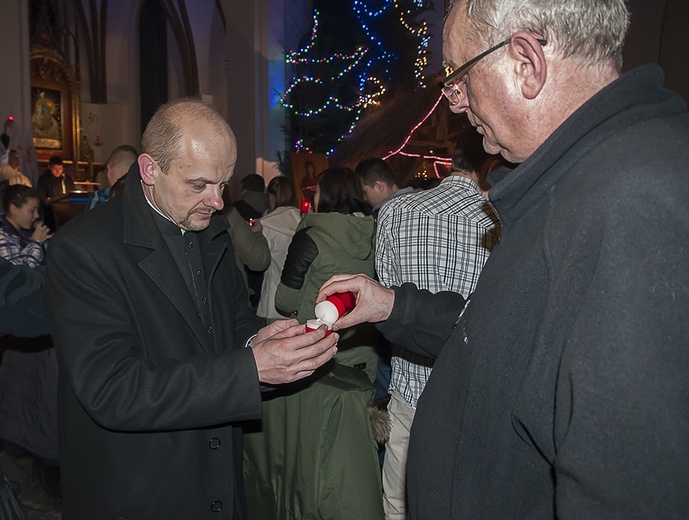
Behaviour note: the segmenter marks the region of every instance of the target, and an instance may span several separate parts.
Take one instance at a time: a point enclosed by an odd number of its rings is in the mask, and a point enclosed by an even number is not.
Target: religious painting
[[[293,182],[297,196],[298,201],[306,200],[312,201],[315,193],[316,177],[318,174],[328,168],[328,163],[327,156],[322,154],[290,153],[290,163]]]
[[[66,161],[76,161],[78,156],[78,119],[78,85],[72,80],[71,69],[51,51],[47,50],[39,51],[32,49],[30,65],[31,69],[31,122],[33,142],[39,164],[56,154]]]
[[[54,150],[58,152],[62,151],[63,146],[62,129],[62,108],[61,91],[47,88],[32,87],[31,91],[33,143],[35,148],[40,149]]]

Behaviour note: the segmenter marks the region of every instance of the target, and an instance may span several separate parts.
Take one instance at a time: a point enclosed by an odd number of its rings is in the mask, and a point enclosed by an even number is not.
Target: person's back
[[[269,213],[260,219],[261,232],[267,241],[271,256],[271,263],[265,273],[256,315],[273,320],[283,318],[275,308],[275,294],[286,258],[289,245],[301,218],[300,210],[295,207],[295,191],[291,180],[285,177],[274,177],[267,186]]]
[[[431,292],[452,291],[467,297],[474,291],[480,272],[499,237],[499,222],[479,187],[485,180],[484,165],[490,157],[482,150],[480,136],[471,128],[458,141],[452,160],[451,175],[434,188],[394,198],[383,205],[379,216],[376,245],[376,272],[382,285],[388,286],[412,283],[417,287]],[[406,519],[405,475],[409,435],[418,401],[431,374],[434,359],[410,351],[399,345],[392,345],[389,412],[391,420],[391,431],[386,447],[382,473],[386,519]]]
[[[318,290],[329,277],[341,273],[362,273],[374,277],[375,243],[375,223],[372,217],[363,214],[368,208],[360,193],[360,187],[353,171],[345,168],[331,168],[318,174],[314,204],[315,212],[306,214],[300,222],[291,241],[275,297],[275,305],[278,311],[296,318],[302,323],[315,317],[315,307]],[[351,365],[363,365],[372,382],[375,377],[378,356],[374,349],[379,335],[366,324],[343,332],[336,361]]]
[[[93,192],[90,196],[85,209],[89,210],[98,205],[105,203],[110,199],[112,188],[125,176],[132,165],[137,160],[138,154],[136,149],[129,145],[120,145],[114,149],[106,162],[106,171],[105,175],[106,181],[106,186]]]

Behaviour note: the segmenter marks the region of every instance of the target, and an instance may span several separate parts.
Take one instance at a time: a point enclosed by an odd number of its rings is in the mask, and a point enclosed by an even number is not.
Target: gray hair
[[[622,50],[624,39],[629,23],[629,14],[624,0],[465,0],[467,8],[468,20],[473,23],[472,33],[477,41],[488,47],[495,44],[520,30],[526,31],[545,38],[562,57],[575,57],[588,65],[598,65],[612,59],[619,71],[622,64]],[[448,7],[448,11],[461,0],[452,0]]]
[[[159,167],[163,172],[167,173],[173,160],[179,155],[180,149],[179,144],[184,132],[185,123],[192,119],[199,119],[207,121],[220,127],[226,128],[230,135],[234,135],[226,120],[211,106],[197,99],[183,98],[169,102],[159,107],[147,125],[142,137],[142,151],[148,154],[157,162]]]

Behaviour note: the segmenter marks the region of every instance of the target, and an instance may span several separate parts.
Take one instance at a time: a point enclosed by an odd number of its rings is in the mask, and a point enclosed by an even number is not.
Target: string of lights
[[[286,51],[285,62],[294,68],[295,74],[279,101],[289,112],[294,133],[293,146],[298,151],[333,153],[337,144],[353,132],[366,109],[379,104],[384,97],[390,84],[400,85],[399,74],[395,67],[402,68],[402,56],[413,53],[413,57],[406,69],[408,75],[413,66],[413,76],[417,87],[424,84],[423,70],[427,64],[428,27],[426,22],[411,22],[425,7],[425,0],[349,0],[356,24],[348,34],[347,43],[360,33],[361,39],[350,52],[342,52],[343,42],[337,41],[336,31],[324,27],[323,22],[332,27],[333,13],[339,13],[342,19],[343,9],[351,8],[324,2],[313,10],[312,25],[309,37],[299,49]],[[390,20],[399,20],[400,27],[394,35],[384,33],[390,30]],[[415,50],[404,47],[409,40],[417,42]],[[324,55],[321,49],[336,49],[339,45],[338,51]],[[313,121],[314,130],[309,131],[309,121]],[[328,10],[331,18],[325,17],[324,10]],[[339,132],[334,128],[341,124]]]

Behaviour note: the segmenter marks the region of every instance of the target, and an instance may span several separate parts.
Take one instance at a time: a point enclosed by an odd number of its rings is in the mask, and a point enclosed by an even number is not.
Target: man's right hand
[[[394,290],[385,287],[369,277],[362,274],[355,275],[347,274],[332,276],[320,289],[316,302],[319,303],[325,300],[327,296],[335,293],[352,292],[356,294],[356,305],[353,310],[343,316],[334,324],[333,329],[337,330],[347,328],[363,322],[375,323],[387,320],[392,310],[395,298]]]
[[[266,327],[262,328],[253,342],[252,349],[258,372],[259,382],[267,384],[279,384],[290,383],[311,375],[318,368],[330,360],[337,351],[337,342],[340,336],[335,333],[325,336],[327,330],[324,326],[313,332],[304,333],[305,326],[300,324],[295,320],[279,320]]]

